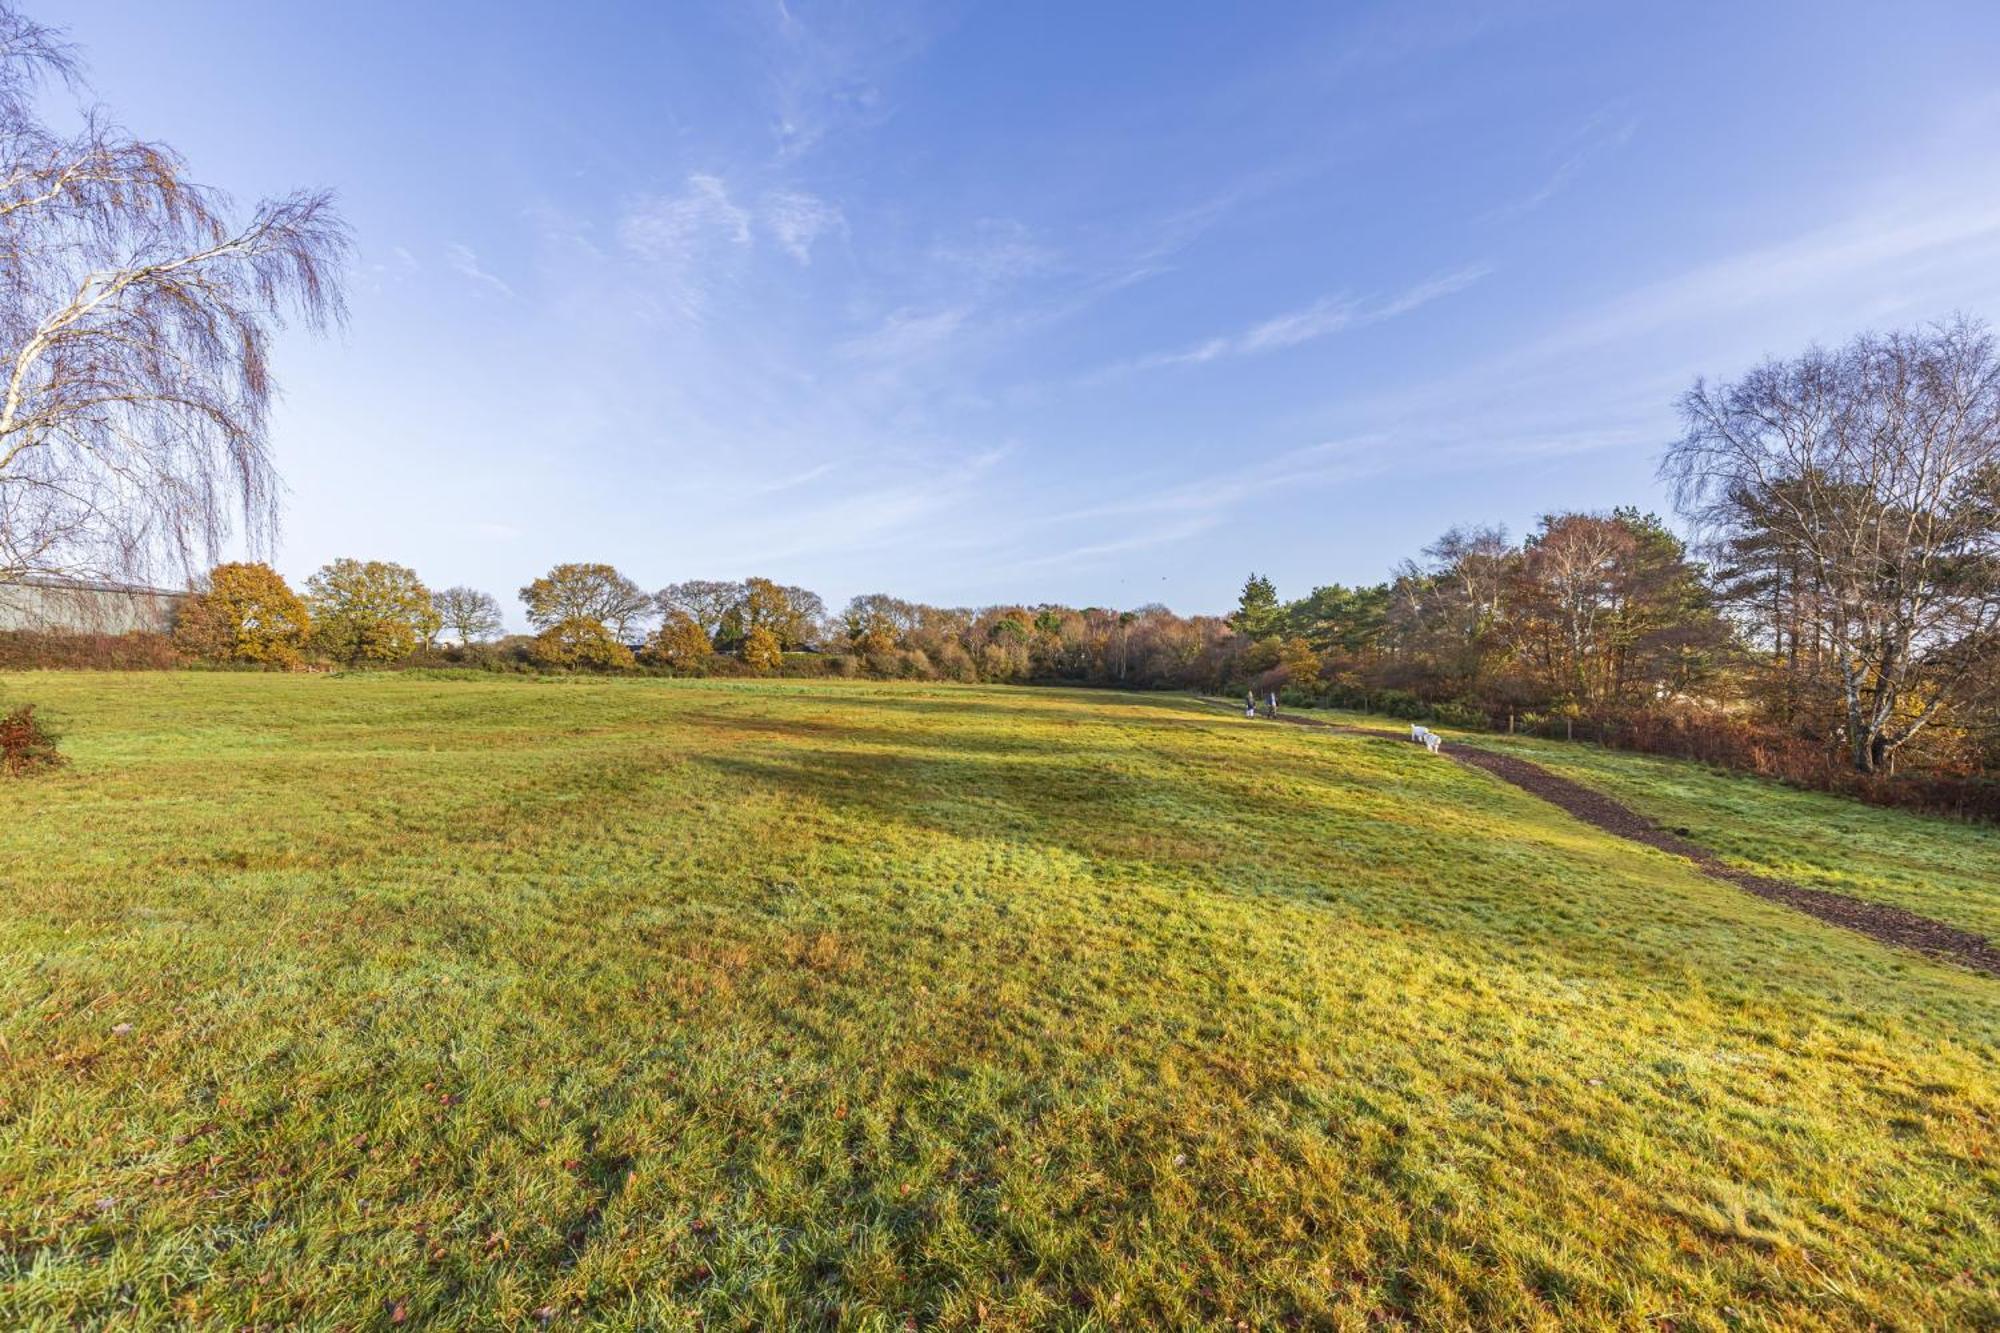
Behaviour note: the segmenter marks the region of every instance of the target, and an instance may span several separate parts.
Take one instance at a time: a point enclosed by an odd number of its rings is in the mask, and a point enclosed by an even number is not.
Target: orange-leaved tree
[[[661,625],[648,642],[646,656],[649,661],[675,668],[687,668],[706,660],[713,652],[713,645],[700,624],[686,612],[675,610],[667,613]]]
[[[774,671],[782,665],[783,651],[779,638],[772,630],[761,625],[750,629],[744,639],[741,654],[743,662],[752,669],[760,673]]]
[[[609,629],[615,641],[623,642],[654,613],[653,599],[611,565],[599,563],[567,563],[557,565],[546,575],[519,590],[519,595],[526,607],[528,621],[541,631],[572,619],[590,619]]]
[[[227,563],[216,566],[178,611],[173,637],[177,650],[205,661],[290,666],[300,663],[312,627],[307,605],[268,564],[258,563]]]
[[[555,622],[534,637],[529,651],[536,663],[546,667],[587,670],[613,670],[630,668],[636,664],[631,650],[621,643],[604,624],[593,618],[577,616]]]

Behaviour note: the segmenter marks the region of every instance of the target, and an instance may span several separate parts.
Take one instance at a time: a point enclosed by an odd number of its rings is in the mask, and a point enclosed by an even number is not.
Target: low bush
[[[1641,712],[1591,724],[1592,738],[1611,748],[1695,760],[1726,769],[1747,772],[1803,788],[1845,794],[1874,805],[1912,809],[1962,818],[2000,821],[2000,782],[1979,776],[1930,772],[1910,775],[1868,775],[1856,772],[1830,744],[1734,714],[1692,708]]]
[[[21,704],[0,716],[0,773],[13,778],[29,777],[64,766],[69,761],[60,753],[57,735],[38,717],[33,704]]]
[[[120,634],[104,634],[14,630],[0,632],[0,670],[166,670],[181,667],[185,661],[167,635],[137,631]]]

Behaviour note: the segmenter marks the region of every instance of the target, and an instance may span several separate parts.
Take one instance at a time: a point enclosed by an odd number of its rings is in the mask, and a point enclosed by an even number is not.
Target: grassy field
[[[1766,781],[1685,762],[1605,751],[1592,745],[1481,736],[1476,743],[1505,749],[1609,794],[1665,826],[1680,829],[1737,866],[1790,881],[1904,907],[2000,941],[2000,826],[1954,824],[1877,808],[1838,796],[1783,787]]]
[[[2000,985],[1804,919],[1574,822],[1517,790],[1406,745],[1247,721],[1174,697],[893,685],[157,675],[7,677],[0,692],[40,701],[66,725],[72,770],[0,790],[0,1326],[823,1327],[1971,1327],[2000,1320]],[[1578,762],[1743,857],[1794,870],[1819,839],[1895,839],[1872,874],[1941,916],[1993,921],[2000,869],[1991,832],[1744,786],[1712,821],[1689,769],[1594,755]]]

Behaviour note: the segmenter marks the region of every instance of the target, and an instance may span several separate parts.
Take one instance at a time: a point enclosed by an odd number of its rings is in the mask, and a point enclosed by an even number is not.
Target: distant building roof
[[[0,587],[22,587],[112,593],[141,594],[168,597],[182,597],[188,595],[188,589],[171,589],[106,580],[66,577],[50,575],[28,575],[11,578],[0,574]]]

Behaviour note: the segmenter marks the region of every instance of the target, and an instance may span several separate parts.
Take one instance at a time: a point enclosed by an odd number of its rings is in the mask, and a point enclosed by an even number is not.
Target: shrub
[[[1922,810],[1962,818],[2000,821],[2000,784],[1985,778],[1952,774],[1866,775],[1856,772],[1837,746],[1741,716],[1710,709],[1683,708],[1641,711],[1592,724],[1593,737],[1608,747],[1693,760],[1806,788],[1845,794],[1875,805]]]
[[[28,777],[64,766],[68,760],[58,750],[58,737],[36,715],[34,705],[23,703],[0,717],[0,771],[11,777]]]
[[[72,669],[95,670],[168,670],[181,666],[184,661],[167,635],[136,630],[120,634],[102,634],[20,630],[0,632],[0,670]]]
[[[1445,726],[1469,730],[1486,730],[1490,725],[1490,720],[1485,711],[1471,704],[1457,701],[1445,701],[1434,705],[1430,709],[1430,720]]]
[[[1391,717],[1411,721],[1421,720],[1429,715],[1429,705],[1415,695],[1402,690],[1382,690],[1374,696],[1375,706],[1377,710]]]

